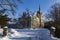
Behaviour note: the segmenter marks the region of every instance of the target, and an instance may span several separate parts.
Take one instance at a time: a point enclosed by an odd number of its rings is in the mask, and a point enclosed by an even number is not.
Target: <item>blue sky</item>
[[[41,10],[44,16],[45,15],[46,15],[47,12],[54,3],[58,2],[59,4],[60,0],[22,0],[23,4],[22,2],[21,4],[17,3],[18,5],[17,10],[17,14],[16,12],[15,18],[18,18],[20,14],[21,16],[22,14],[22,12],[27,10],[25,9],[27,8],[31,11],[33,12],[38,10],[40,4],[40,6]]]

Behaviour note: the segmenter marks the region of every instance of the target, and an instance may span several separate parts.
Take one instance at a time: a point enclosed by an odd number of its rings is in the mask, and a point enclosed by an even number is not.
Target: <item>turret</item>
[[[40,26],[38,27],[43,27],[44,25],[44,16],[43,18],[42,12],[40,8],[40,7],[39,5],[39,10],[37,11],[37,15],[40,21],[38,22],[40,22]]]

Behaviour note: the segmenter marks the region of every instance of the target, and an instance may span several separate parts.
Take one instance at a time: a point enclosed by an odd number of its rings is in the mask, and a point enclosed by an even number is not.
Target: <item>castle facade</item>
[[[23,14],[21,18],[19,19],[20,23],[23,28],[40,28],[44,27],[44,17],[41,10],[40,11],[40,6],[39,9],[37,12],[31,13],[29,11],[25,12],[23,12]]]

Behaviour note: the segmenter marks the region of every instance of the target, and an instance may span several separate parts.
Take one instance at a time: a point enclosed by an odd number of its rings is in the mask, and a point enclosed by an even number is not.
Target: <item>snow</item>
[[[53,35],[51,35],[51,38],[55,40],[60,40],[60,38],[53,37]]]
[[[42,28],[38,29],[39,28],[35,29],[29,29],[25,28],[27,29],[8,29],[8,35],[4,37],[0,37],[0,40],[60,40],[60,39],[54,37],[50,35],[50,31],[47,29]],[[0,29],[0,31],[2,31],[4,30]],[[0,32],[1,33],[3,32]]]
[[[27,35],[27,34],[20,32],[18,32],[14,29],[12,29],[8,32],[11,32],[8,34],[12,37],[10,38],[17,37],[15,38],[21,37],[31,37],[31,35]],[[24,36],[22,36],[22,35],[23,35]]]
[[[2,34],[3,30],[1,28],[0,30],[0,34]]]
[[[0,38],[0,40],[11,40],[7,37],[9,36],[5,36],[5,37]]]
[[[14,39],[18,39],[19,40],[19,38],[25,39],[28,40],[26,39],[31,38],[32,40],[36,39],[34,40],[40,40],[38,39],[45,40],[51,40],[51,38],[49,34],[50,32],[48,31],[50,30],[46,31],[48,29],[26,29],[27,30],[23,29],[12,29],[10,30],[9,30],[11,34],[11,37],[9,38]],[[13,30],[13,31],[12,32],[12,30]],[[40,33],[40,31],[41,31],[41,32]],[[45,38],[45,36],[46,36],[46,37]],[[44,31],[44,30],[45,30],[45,31]]]
[[[52,26],[51,29],[56,29],[56,28]]]

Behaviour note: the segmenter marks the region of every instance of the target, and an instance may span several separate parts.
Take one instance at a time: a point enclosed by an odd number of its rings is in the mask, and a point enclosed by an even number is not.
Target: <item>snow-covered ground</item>
[[[54,40],[60,40],[60,38],[53,37],[53,35],[51,35],[51,38]]]
[[[50,35],[50,31],[47,29],[41,28],[39,29],[8,29],[8,35],[4,37],[1,37],[0,35],[0,40],[60,40],[60,39],[54,37]],[[1,35],[3,30],[1,29],[0,29],[0,33]]]

